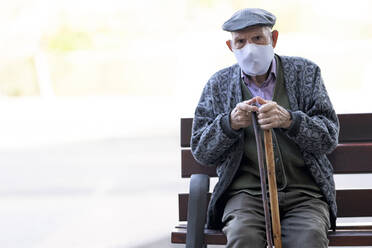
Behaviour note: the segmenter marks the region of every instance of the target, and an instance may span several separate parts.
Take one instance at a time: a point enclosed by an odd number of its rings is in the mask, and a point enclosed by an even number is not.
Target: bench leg
[[[187,223],[186,248],[206,248],[207,246],[204,242],[204,230],[206,219],[208,201],[207,198],[207,194],[209,191],[209,176],[204,174],[192,174],[190,182],[190,188],[188,204]]]

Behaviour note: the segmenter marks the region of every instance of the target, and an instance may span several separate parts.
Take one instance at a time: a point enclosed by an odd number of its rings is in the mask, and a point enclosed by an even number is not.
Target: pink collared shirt
[[[274,58],[271,64],[270,70],[269,74],[267,78],[260,86],[256,85],[250,77],[246,75],[241,70],[241,75],[244,82],[254,97],[259,96],[266,100],[272,100],[273,97],[276,80],[277,75],[276,72],[276,63],[275,58]]]

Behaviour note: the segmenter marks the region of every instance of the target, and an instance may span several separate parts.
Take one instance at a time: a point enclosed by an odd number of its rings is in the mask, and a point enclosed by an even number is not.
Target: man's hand
[[[238,103],[236,106],[232,111],[230,115],[230,124],[232,129],[235,130],[239,130],[240,128],[244,128],[250,126],[252,121],[252,113],[250,113],[254,111],[256,112],[258,111],[258,107],[251,105],[256,102],[256,98],[252,98],[252,99]]]
[[[273,128],[284,128],[286,129],[290,127],[292,121],[291,118],[290,113],[285,109],[273,101],[264,100],[264,99],[260,97],[255,97],[256,101],[261,105],[258,110],[258,122],[260,126],[263,130],[267,130]]]

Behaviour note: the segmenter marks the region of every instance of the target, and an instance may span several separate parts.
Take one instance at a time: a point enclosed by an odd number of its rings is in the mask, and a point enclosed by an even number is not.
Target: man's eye
[[[258,41],[261,40],[261,36],[256,36],[255,35],[254,40]]]
[[[240,44],[242,44],[244,41],[245,40],[239,39],[238,42]]]

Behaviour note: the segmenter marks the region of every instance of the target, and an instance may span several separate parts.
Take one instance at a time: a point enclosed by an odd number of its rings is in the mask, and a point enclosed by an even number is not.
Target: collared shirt
[[[241,70],[241,76],[243,80],[243,81],[250,91],[253,96],[254,97],[259,96],[266,100],[272,100],[273,97],[276,80],[277,75],[276,68],[276,63],[275,56],[273,60],[274,61],[272,61],[269,74],[267,78],[260,86],[256,85],[250,77],[246,75]]]

